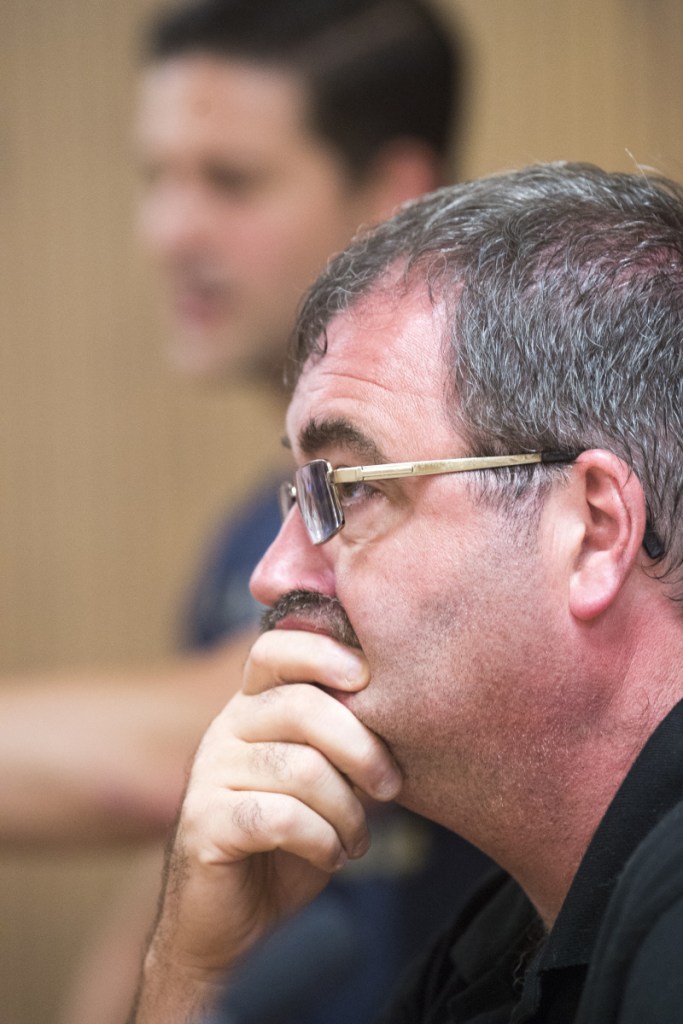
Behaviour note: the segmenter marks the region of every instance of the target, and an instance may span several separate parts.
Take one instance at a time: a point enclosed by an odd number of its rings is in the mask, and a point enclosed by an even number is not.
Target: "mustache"
[[[319,592],[297,589],[285,593],[272,608],[266,609],[261,620],[261,632],[274,630],[278,624],[289,615],[294,614],[306,618],[311,624],[311,629],[326,633],[342,644],[361,649],[361,645],[356,633],[341,603],[335,598],[328,597]]]

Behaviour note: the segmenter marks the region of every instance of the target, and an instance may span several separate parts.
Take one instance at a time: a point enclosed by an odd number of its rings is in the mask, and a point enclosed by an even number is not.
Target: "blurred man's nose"
[[[273,606],[283,594],[296,589],[314,590],[330,597],[336,596],[334,577],[330,561],[328,545],[317,546],[312,543],[296,505],[289,513],[277,536],[251,575],[250,589],[255,598],[264,605]]]
[[[147,196],[142,202],[140,214],[140,232],[144,243],[158,259],[170,258],[203,249],[210,237],[212,219],[206,203],[196,189],[180,184],[167,184]]]

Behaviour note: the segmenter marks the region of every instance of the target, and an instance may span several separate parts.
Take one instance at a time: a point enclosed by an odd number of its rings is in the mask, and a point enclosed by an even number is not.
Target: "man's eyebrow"
[[[299,448],[303,454],[313,457],[327,448],[341,446],[351,451],[361,464],[382,464],[390,461],[369,436],[343,417],[324,421],[310,420],[299,434]]]

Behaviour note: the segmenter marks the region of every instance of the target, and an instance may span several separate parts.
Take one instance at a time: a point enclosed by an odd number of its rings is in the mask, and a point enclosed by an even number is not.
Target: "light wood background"
[[[134,181],[128,162],[130,112],[134,99],[136,34],[141,16],[156,5],[149,0],[121,3],[93,0],[1,0],[0,28],[0,672],[151,659],[171,649],[178,600],[210,524],[263,472],[280,428],[259,394],[241,389],[198,390],[164,369],[156,313],[133,234]],[[537,160],[569,158],[594,161],[614,170],[651,166],[682,180],[683,4],[676,0],[435,0],[448,20],[455,15],[470,44],[472,76],[459,173],[468,177]],[[4,1024],[50,1024],[73,960],[127,863],[128,851],[103,855],[3,854],[0,858],[0,1021]]]

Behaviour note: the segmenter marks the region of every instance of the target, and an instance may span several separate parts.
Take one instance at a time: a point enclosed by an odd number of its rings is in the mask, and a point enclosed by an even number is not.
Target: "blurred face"
[[[195,55],[166,61],[150,67],[143,79],[136,142],[144,184],[139,220],[142,238],[159,272],[168,321],[171,359],[178,368],[204,378],[245,370],[271,376],[278,369],[299,298],[332,253],[343,247],[368,213],[362,190],[352,188],[336,155],[308,129],[304,88],[293,74],[246,63]]]
[[[371,681],[366,691],[343,698],[357,715],[389,743],[407,778],[402,799],[417,810],[473,836],[467,820],[473,807],[484,810],[487,794],[499,797],[509,761],[519,763],[525,739],[539,723],[530,709],[542,704],[550,667],[546,657],[552,620],[545,597],[549,590],[536,540],[506,520],[503,513],[477,501],[463,476],[435,476],[353,485],[345,496],[347,527],[319,548],[310,543],[297,508],[291,510],[277,538],[252,576],[255,597],[270,606],[293,588],[317,591],[341,602],[370,663]],[[447,419],[439,315],[420,294],[396,300],[385,293],[372,295],[361,308],[336,318],[329,327],[329,349],[321,359],[309,362],[297,386],[287,418],[288,433],[297,464],[320,456],[338,466],[471,455]],[[321,629],[320,611],[310,617],[301,609],[282,626]],[[547,742],[547,718],[540,732],[540,742]]]

